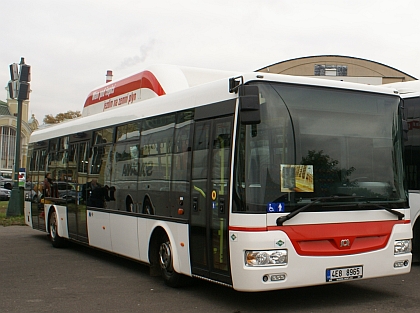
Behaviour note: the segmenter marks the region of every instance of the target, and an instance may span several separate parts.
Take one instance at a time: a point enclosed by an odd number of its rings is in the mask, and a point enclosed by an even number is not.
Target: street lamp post
[[[18,108],[17,109],[17,119],[16,142],[16,151],[14,165],[14,183],[6,214],[6,216],[17,216],[23,214],[23,209],[22,202],[23,196],[19,187],[20,156],[21,152],[21,134],[22,112],[22,105],[23,101],[29,99],[30,85],[30,66],[25,64],[24,58],[21,58],[19,74],[18,71],[18,65],[14,63],[10,65],[11,82],[9,84],[9,96],[13,99],[17,99]]]

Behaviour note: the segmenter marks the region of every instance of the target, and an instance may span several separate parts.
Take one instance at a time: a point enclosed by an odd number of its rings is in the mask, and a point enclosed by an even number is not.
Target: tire
[[[55,210],[56,209],[52,209],[52,212],[50,213],[48,221],[49,221],[49,233],[50,237],[53,247],[57,248],[61,248],[66,246],[66,242],[65,239],[59,236],[57,230],[58,226],[57,219],[57,214]]]
[[[170,241],[165,233],[160,241],[159,248],[159,263],[160,265],[162,278],[164,279],[165,284],[171,287],[178,287],[183,285],[183,276],[175,271],[173,267],[173,254]]]

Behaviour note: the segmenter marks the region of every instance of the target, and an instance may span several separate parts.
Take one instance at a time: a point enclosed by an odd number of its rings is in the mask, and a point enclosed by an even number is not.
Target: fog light
[[[275,274],[271,275],[271,281],[280,281],[285,280],[286,276],[283,272],[282,274]]]
[[[407,267],[409,263],[409,261],[407,260],[398,260],[400,261],[396,261],[394,264],[394,268],[396,268]]]
[[[263,276],[263,282],[273,282],[284,281],[286,278],[286,274],[284,273],[277,273],[275,274],[268,274]]]

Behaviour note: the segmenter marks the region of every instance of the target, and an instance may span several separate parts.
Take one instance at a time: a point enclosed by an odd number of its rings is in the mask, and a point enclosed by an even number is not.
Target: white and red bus
[[[408,130],[407,135],[407,139],[404,143],[405,148],[404,155],[404,166],[409,192],[409,199],[411,222],[413,230],[412,250],[413,256],[413,261],[420,262],[420,81],[415,81],[403,82],[387,84],[386,86],[396,89],[400,94],[401,98],[403,99],[404,117],[407,122],[407,126]]]
[[[263,291],[331,283],[409,273],[411,266],[411,240],[412,234],[402,158],[404,145],[403,140],[401,98],[388,88],[273,74],[216,72],[174,67],[155,67],[146,71],[95,89],[86,100],[84,117],[34,132],[30,138],[27,173],[35,189],[25,204],[25,219],[31,227],[49,232],[54,247],[61,247],[68,241],[79,242],[148,264],[152,274],[161,274],[168,285],[176,286],[186,277],[195,277],[215,282],[242,291]],[[53,181],[51,191],[43,196],[45,173],[50,173]]]

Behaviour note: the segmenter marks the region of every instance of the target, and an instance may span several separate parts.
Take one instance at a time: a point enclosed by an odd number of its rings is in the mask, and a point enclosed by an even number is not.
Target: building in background
[[[9,98],[8,86],[6,86],[7,102],[1,101],[0,99],[0,175],[11,178],[14,167],[15,156],[16,152],[16,141],[17,119],[17,111],[18,107],[17,100]],[[38,127],[38,123],[33,115],[30,121],[28,120],[29,99],[22,102],[22,114],[21,137],[21,155],[19,167],[23,168],[26,167],[28,142],[31,132]]]
[[[323,55],[319,56],[311,56],[298,58],[279,62],[257,70],[257,72],[263,72],[289,75],[304,76],[343,81],[353,82],[376,85],[399,82],[403,82],[416,80],[418,79],[395,68],[373,61],[354,57],[334,55]]]

